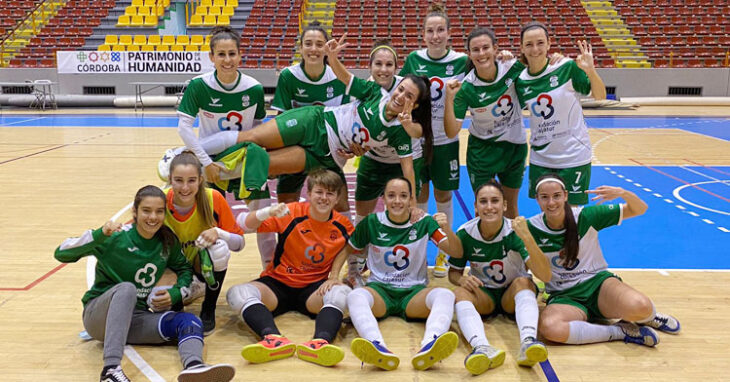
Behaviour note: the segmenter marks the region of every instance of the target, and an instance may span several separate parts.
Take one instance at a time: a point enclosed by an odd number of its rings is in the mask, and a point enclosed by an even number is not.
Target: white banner
[[[214,66],[210,60],[208,52],[166,51],[143,52],[111,51],[57,51],[57,67],[58,73],[69,74],[95,74],[126,73],[146,73],[151,74],[168,73],[172,74],[176,73],[197,74],[214,70]]]

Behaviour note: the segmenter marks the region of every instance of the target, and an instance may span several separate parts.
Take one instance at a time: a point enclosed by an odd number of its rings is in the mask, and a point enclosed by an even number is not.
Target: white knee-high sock
[[[372,312],[372,307],[374,303],[373,296],[365,289],[362,288],[354,290],[348,294],[347,299],[348,308],[351,320],[360,337],[370,341],[379,341],[384,347],[385,344],[381,333],[379,329],[377,321]]]
[[[256,233],[257,242],[257,246],[260,253],[262,268],[265,268],[273,259],[277,243],[276,240],[276,235],[273,233]],[[251,213],[263,208],[267,207],[273,204],[273,199],[269,198],[247,201],[247,205]]]
[[[238,135],[238,131],[224,131],[199,139],[200,143],[205,152],[211,155],[217,154],[236,144],[237,139]]]
[[[524,342],[527,337],[532,337],[537,340],[537,329],[539,314],[535,293],[531,290],[521,290],[514,296],[516,322],[519,330],[520,342]]]
[[[442,212],[446,214],[448,223],[451,224],[453,223],[453,199],[452,199],[447,202],[442,203],[438,202],[436,203],[438,212]]]
[[[455,304],[455,311],[458,323],[462,333],[472,347],[490,345],[485,335],[484,326],[481,317],[471,301],[460,301]]]
[[[620,328],[615,325],[602,325],[594,324],[583,321],[573,321],[569,322],[570,328],[569,336],[566,343],[571,344],[583,344],[621,340],[623,340],[625,336]]]
[[[450,327],[453,318],[455,297],[452,291],[445,288],[435,288],[430,291],[426,297],[426,305],[430,310],[426,323],[424,336],[420,346],[426,345],[436,337],[445,333]]]

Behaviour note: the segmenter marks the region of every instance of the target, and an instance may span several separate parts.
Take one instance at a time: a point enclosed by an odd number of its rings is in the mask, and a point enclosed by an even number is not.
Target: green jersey
[[[415,223],[406,222],[402,224],[391,222],[386,211],[370,214],[358,224],[349,242],[354,249],[365,252],[367,256],[367,265],[371,272],[368,282],[380,282],[399,288],[407,288],[417,285],[428,285],[426,246],[429,239],[437,245],[446,239],[446,235],[433,218],[427,214]]]
[[[560,255],[563,251],[565,230],[556,231],[549,228],[543,212],[528,219],[528,226],[535,240],[551,263],[552,278],[550,282],[546,284],[546,291],[551,292],[565,290],[591,278],[598,273],[607,269],[607,264],[603,255],[598,238],[598,231],[611,226],[621,224],[623,205],[617,204],[606,204],[586,207],[572,207],[573,214],[576,219],[579,239],[579,250],[577,260],[570,268],[565,268]]]
[[[339,149],[349,151],[351,143],[357,143],[364,147],[369,147],[371,156],[380,162],[387,163],[399,163],[401,158],[408,157],[413,155],[410,136],[406,133],[396,116],[389,121],[386,117],[386,106],[390,99],[390,94],[376,83],[368,81],[352,76],[346,90],[347,94],[355,97],[357,101],[344,105],[335,107],[326,107],[324,112],[325,126],[327,130],[330,152],[334,153]],[[341,168],[345,165],[346,160],[337,154],[332,156]]]
[[[216,76],[214,71],[193,78],[186,89],[179,107],[178,113],[192,117],[199,117],[199,137],[203,138],[222,131],[240,131],[252,128],[254,118],[260,120],[266,116],[263,87],[257,80],[240,72],[237,80],[229,89],[220,83]]]
[[[131,282],[137,287],[137,309],[147,310],[147,296],[169,266],[177,275],[177,282],[169,291],[173,304],[182,301],[182,288],[186,293],[192,279],[192,267],[183,254],[178,241],[167,251],[163,251],[163,243],[156,238],[146,239],[140,236],[134,224],[126,224],[120,231],[108,236],[104,235],[101,228],[94,230],[88,230],[80,237],[66,239],[56,250],[54,255],[57,260],[66,263],[78,261],[82,257],[92,255],[98,259],[95,271],[95,281],[91,289],[85,293],[82,299],[83,304],[99,296],[113,286],[122,282]]]
[[[501,229],[496,236],[490,239],[485,239],[479,229],[480,218],[478,217],[463,224],[456,233],[462,243],[463,253],[463,258],[449,258],[450,265],[456,269],[464,269],[467,261],[471,264],[469,274],[478,278],[488,288],[506,288],[516,277],[530,277],[524,265],[529,257],[523,242],[512,229],[511,220],[504,218]]]
[[[516,87],[521,106],[530,112],[530,128],[531,132],[530,145],[530,163],[544,167],[560,169],[582,166],[591,162],[592,150],[587,128],[582,111],[579,94],[589,95],[591,89],[590,80],[584,71],[572,60],[565,58],[553,65],[549,64],[539,73],[531,75],[526,68],[517,79]]]
[[[467,108],[473,118],[469,129],[470,134],[483,140],[494,141],[505,141],[517,144],[526,144],[526,135],[514,83],[525,67],[514,59],[506,62],[497,62],[497,75],[493,81],[488,81],[480,78],[475,70],[470,71],[466,76],[459,91],[456,95],[454,101],[454,112],[457,120],[464,120]]]
[[[445,104],[445,84],[450,80],[455,79],[460,81],[464,78],[466,65],[468,58],[464,53],[460,53],[449,50],[445,56],[438,59],[434,59],[428,56],[427,49],[421,49],[410,53],[405,62],[399,74],[403,76],[407,74],[412,74],[420,76],[426,76],[430,78],[431,88],[432,116],[432,126],[434,138],[434,145],[444,145],[453,142],[458,141],[458,135],[453,138],[448,138],[444,130],[444,123],[443,123]]]
[[[337,77],[329,66],[325,65],[325,70],[319,78],[311,78],[305,73],[303,63],[299,64],[293,65],[282,70],[278,79],[275,95],[271,105],[272,109],[283,111],[309,105],[336,106],[349,103],[351,98],[345,95],[345,86]]]

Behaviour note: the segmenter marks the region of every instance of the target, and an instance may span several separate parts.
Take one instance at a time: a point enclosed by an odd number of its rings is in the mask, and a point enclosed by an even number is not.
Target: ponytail
[[[417,101],[418,107],[412,110],[412,114],[413,120],[419,123],[422,128],[422,136],[424,139],[423,150],[423,154],[427,164],[430,164],[432,159],[433,137],[431,110],[431,104],[430,81],[427,76],[418,76],[411,74],[407,74],[404,79],[410,79],[417,87],[419,91],[419,95]]]
[[[567,269],[570,269],[575,266],[579,251],[579,241],[577,225],[572,209],[569,203],[564,204],[565,213],[564,228],[565,226],[564,243],[564,253],[562,253],[563,267]]]

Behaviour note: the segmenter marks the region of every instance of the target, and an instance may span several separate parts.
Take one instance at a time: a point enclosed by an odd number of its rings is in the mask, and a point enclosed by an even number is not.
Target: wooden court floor
[[[141,185],[160,183],[154,171],[161,152],[180,143],[175,129],[2,127],[0,131],[0,174],[2,181],[0,196],[2,236],[0,242],[0,336],[5,344],[0,351],[0,381],[95,381],[102,366],[102,343],[81,340],[81,297],[86,289],[86,260],[61,267],[53,258],[53,250],[64,239],[100,225],[125,208]],[[730,330],[730,272],[632,271],[616,272],[628,283],[652,297],[658,309],[679,317],[684,331],[678,336],[661,335],[661,343],[653,349],[617,342],[578,346],[549,345],[549,360],[560,381],[728,381]],[[240,356],[241,347],[256,340],[220,297],[216,332],[206,339],[205,356],[208,363],[227,362],[237,367],[237,381],[254,380],[409,380],[416,381],[482,379],[506,381],[543,381],[547,379],[538,365],[530,370],[515,365],[519,337],[514,323],[502,317],[484,323],[490,343],[507,351],[505,365],[474,378],[462,366],[469,348],[463,340],[454,354],[431,370],[419,373],[410,367],[410,358],[418,349],[424,325],[391,318],[380,323],[389,348],[401,357],[401,367],[392,373],[361,366],[349,350],[349,343],[357,334],[350,324],[344,327],[336,343],[347,349],[344,361],[330,370],[292,358],[260,365],[248,365]],[[591,129],[597,163],[633,165],[629,158],[641,158],[647,165],[670,165],[685,158],[710,165],[730,165],[730,143],[677,129]],[[174,380],[181,366],[174,346],[134,346],[135,360],[125,357],[122,366],[132,380]],[[224,288],[255,278],[261,269],[253,235],[247,235],[248,247],[233,257]],[[296,343],[310,339],[314,322],[294,312],[276,318],[281,331]],[[721,109],[712,115],[730,115],[730,109]],[[200,303],[196,303],[188,310],[198,313]],[[433,284],[447,285],[442,278]],[[458,331],[455,320],[451,329]],[[121,221],[130,216],[122,213]]]

